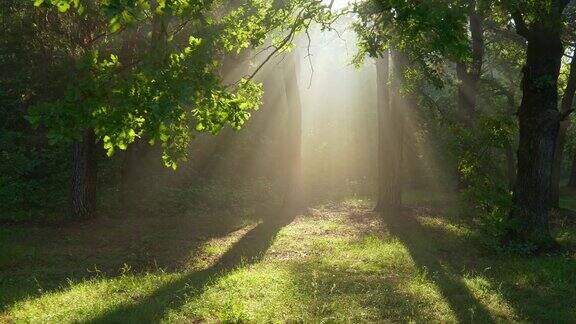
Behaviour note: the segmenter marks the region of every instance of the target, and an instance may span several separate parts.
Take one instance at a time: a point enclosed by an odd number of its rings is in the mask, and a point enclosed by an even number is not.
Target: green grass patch
[[[2,269],[2,291],[5,296],[0,321],[23,323],[130,323],[153,322],[179,323],[203,321],[210,322],[482,322],[573,322],[576,318],[576,258],[571,253],[530,257],[510,257],[490,255],[477,244],[478,231],[471,222],[464,221],[452,209],[416,208],[394,218],[382,218],[372,213],[370,202],[358,198],[316,207],[288,222],[279,222],[277,213],[237,220],[232,217],[217,218],[213,215],[190,214],[162,219],[140,219],[138,239],[131,242],[95,235],[87,240],[82,229],[75,228],[66,240],[57,240],[45,248],[38,247],[47,237],[28,240],[21,236],[10,241],[19,244],[9,259],[21,260]],[[134,230],[134,223],[129,220],[109,219],[111,223],[91,224],[118,234],[123,233],[122,225]],[[92,255],[79,248],[91,243],[96,251]],[[575,228],[566,225],[565,230],[574,234]],[[52,235],[49,230],[38,235]]]

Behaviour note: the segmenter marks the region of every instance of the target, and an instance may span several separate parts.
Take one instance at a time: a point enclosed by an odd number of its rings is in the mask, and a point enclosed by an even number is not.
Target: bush
[[[0,222],[13,222],[35,220],[59,211],[66,205],[67,195],[69,162],[70,149],[64,146],[50,146],[44,147],[32,145],[30,143],[34,137],[24,132],[6,131],[0,139],[0,206],[2,206],[2,213],[0,213]]]

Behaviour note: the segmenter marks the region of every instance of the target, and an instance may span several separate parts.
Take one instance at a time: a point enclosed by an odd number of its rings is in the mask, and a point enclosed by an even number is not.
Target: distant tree
[[[90,17],[107,22],[102,30],[91,31],[86,43],[91,45],[78,52],[79,70],[78,77],[67,85],[66,94],[56,100],[39,104],[31,111],[30,120],[35,124],[45,125],[52,141],[76,141],[73,183],[72,213],[79,217],[92,217],[92,208],[95,189],[94,163],[87,161],[94,157],[88,147],[100,142],[109,156],[118,150],[124,150],[140,137],[151,143],[160,143],[164,165],[176,169],[178,161],[186,160],[186,151],[194,132],[218,133],[226,124],[239,130],[250,116],[250,111],[259,108],[262,87],[248,77],[237,81],[235,85],[225,85],[218,72],[223,53],[239,52],[248,48],[260,46],[270,37],[273,55],[288,48],[297,33],[315,21],[322,22],[330,19],[329,8],[320,1],[293,0],[282,3],[257,0],[218,2],[210,0],[196,1],[173,1],[153,0],[90,2],[66,0],[35,0],[34,4],[47,12],[55,8],[79,23]],[[123,55],[122,47],[135,35],[137,45],[131,55]]]
[[[458,119],[463,128],[467,129],[473,137],[479,126],[480,113],[478,110],[478,99],[483,71],[484,56],[485,52],[484,35],[484,14],[477,0],[470,0],[466,5],[465,10],[467,13],[470,38],[469,42],[469,56],[461,58],[456,61],[456,76],[458,80],[457,101]],[[469,186],[468,182],[458,167],[458,177],[460,189]]]
[[[376,56],[387,46],[404,51],[420,69],[422,75],[434,83],[442,84],[442,70],[436,67],[447,60],[460,62],[470,57],[478,63],[480,55],[469,47],[469,28],[472,34],[472,45],[479,40],[475,19],[468,19],[476,7],[480,5],[495,16],[495,23],[515,29],[520,36],[524,37],[526,44],[526,59],[523,71],[522,88],[523,96],[518,115],[520,133],[517,174],[512,201],[513,205],[508,216],[509,228],[505,240],[526,243],[538,249],[546,249],[554,245],[549,229],[550,187],[555,146],[560,122],[566,118],[570,111],[558,112],[558,80],[564,47],[562,40],[565,24],[563,13],[570,1],[566,0],[527,1],[520,0],[487,1],[477,4],[473,1],[455,1],[435,0],[414,2],[378,1],[365,0],[354,5],[360,21],[355,26],[360,38],[361,54]]]
[[[459,83],[458,90],[458,111],[460,116],[460,120],[468,127],[473,128],[477,126],[478,119],[477,104],[477,99],[481,80],[485,48],[484,41],[483,13],[476,0],[470,0],[466,9],[468,13],[468,23],[470,36],[469,49],[471,54],[469,58],[462,58],[456,62],[456,70]]]
[[[401,210],[402,202],[402,169],[404,134],[404,111],[407,107],[405,99],[401,93],[404,82],[403,72],[407,67],[406,57],[394,50],[390,56],[387,51],[376,60],[378,104],[378,185],[379,191],[375,211],[388,214],[394,215]]]
[[[302,163],[302,106],[298,84],[297,59],[297,52],[286,55],[285,62],[283,68],[283,78],[288,111],[287,114],[287,143],[286,179],[283,204],[285,209],[297,211],[304,206],[304,189]]]
[[[25,121],[24,116],[29,115],[33,106],[41,102],[56,100],[65,94],[67,85],[82,73],[77,67],[81,58],[81,53],[93,45],[93,40],[100,31],[106,28],[106,23],[97,16],[87,14],[81,21],[68,16],[59,15],[55,12],[34,10],[31,2],[15,1],[2,2],[2,15],[6,30],[10,32],[3,39],[12,37],[20,39],[19,43],[13,42],[2,48],[2,74],[13,79],[1,88],[9,90],[8,94],[18,104],[19,110],[13,110],[14,125],[20,125],[19,132],[30,157],[29,164],[34,168],[43,168],[42,172],[35,171],[35,176],[18,180],[21,187],[33,180],[38,182],[48,178],[47,174],[53,173],[61,177],[60,167],[48,168],[51,164],[45,161],[43,155],[51,153],[54,165],[69,166],[71,163],[62,163],[60,154],[67,154],[60,144],[50,148],[46,147],[46,129],[29,130],[29,125],[22,125]],[[70,169],[77,170],[83,168],[88,172],[82,172],[83,179],[69,184],[73,187],[80,182],[95,182],[95,173],[88,170],[90,166],[76,164]],[[74,157],[89,156],[93,151],[91,147],[87,147],[82,153],[74,154]],[[51,195],[41,195],[39,200],[57,200]],[[58,142],[49,135],[47,140],[53,144]],[[9,127],[3,126],[1,132],[8,134]],[[15,74],[11,76],[12,68],[20,65]],[[90,191],[82,191],[85,197],[92,196]],[[42,192],[46,184],[37,188],[36,192]],[[85,208],[90,209],[93,204],[86,202]],[[20,207],[30,208],[31,203]],[[28,116],[31,121],[35,121],[34,116]],[[79,145],[75,145],[75,149],[80,149]],[[80,192],[74,189],[70,192]],[[13,192],[14,197],[19,193]],[[15,80],[26,81],[22,83]],[[30,197],[36,195],[26,194]],[[91,6],[86,11],[91,11]]]
[[[380,212],[386,209],[387,206],[394,205],[399,205],[401,201],[391,196],[391,191],[389,186],[393,186],[396,182],[390,181],[388,176],[394,171],[386,167],[386,160],[390,157],[387,153],[388,146],[386,142],[389,138],[388,133],[390,123],[386,123],[389,119],[390,101],[390,92],[389,88],[390,72],[390,56],[387,51],[381,58],[375,60],[377,79],[377,100],[378,122],[378,195],[375,210]],[[398,190],[397,186],[391,190]]]
[[[400,209],[402,180],[401,182],[405,110],[415,108],[417,102],[413,92],[421,86],[421,78],[427,78],[437,85],[442,77],[437,66],[443,63],[446,48],[450,48],[450,57],[464,64],[466,49],[465,26],[466,17],[464,9],[456,16],[448,10],[431,2],[420,8],[414,4],[407,3],[398,5],[385,1],[360,1],[355,4],[353,10],[359,15],[354,27],[359,37],[359,51],[354,60],[355,64],[361,64],[367,55],[377,60],[379,103],[379,191],[376,210],[381,211],[391,210],[396,211]],[[403,20],[411,15],[415,15],[422,20],[423,26]],[[424,24],[442,26],[442,31],[430,31]],[[386,64],[388,49],[393,53],[391,63]],[[464,77],[470,74],[464,66],[460,76]],[[391,80],[386,79],[388,66],[391,66]],[[383,98],[389,90],[390,102]],[[472,109],[463,98],[462,105],[467,104],[466,109]],[[381,88],[390,86],[391,90]],[[439,25],[441,20],[446,25]],[[471,87],[470,82],[465,85]]]

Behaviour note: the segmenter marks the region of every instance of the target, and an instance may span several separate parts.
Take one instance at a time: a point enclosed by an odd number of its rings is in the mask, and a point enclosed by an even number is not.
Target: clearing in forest
[[[305,215],[284,219],[271,211],[261,212],[260,216],[241,217],[242,211],[217,216],[206,213],[160,217],[127,217],[120,219],[104,219],[60,229],[38,229],[34,236],[13,237],[12,245],[19,241],[21,254],[2,260],[1,288],[6,294],[0,300],[3,310],[0,321],[61,323],[74,322],[102,323],[171,322],[354,322],[387,320],[397,322],[492,322],[528,321],[568,322],[576,317],[576,259],[570,254],[526,258],[488,255],[480,246],[481,237],[472,222],[467,222],[448,204],[418,204],[404,210],[401,216],[382,218],[371,212],[372,203],[357,199],[311,207]]]

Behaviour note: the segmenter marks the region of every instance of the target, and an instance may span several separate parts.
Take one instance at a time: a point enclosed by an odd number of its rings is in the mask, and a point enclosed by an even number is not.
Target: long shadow
[[[450,262],[442,263],[442,253],[450,253],[450,251],[444,250],[438,244],[439,237],[426,228],[421,225],[413,215],[412,210],[406,209],[399,215],[382,215],[387,227],[391,234],[400,239],[408,250],[414,262],[421,271],[425,271],[430,274],[430,278],[435,283],[444,299],[447,301],[456,316],[459,323],[470,323],[475,322],[486,323],[495,322],[490,313],[471,293],[470,291],[462,281],[461,275],[455,271],[451,271],[452,266]]]
[[[421,269],[425,268],[433,273],[432,278],[461,322],[492,322],[505,320],[496,313],[492,314],[478,302],[462,282],[464,272],[480,274],[494,287],[515,316],[521,321],[534,322],[567,323],[575,323],[576,315],[573,308],[576,303],[576,263],[573,252],[533,256],[525,256],[513,254],[498,255],[495,251],[483,251],[478,246],[479,241],[469,238],[458,237],[446,231],[422,225],[413,215],[414,211],[408,211],[399,216],[384,216],[390,232],[404,242],[414,261]],[[572,233],[576,230],[573,224],[562,224],[556,226]],[[441,210],[439,206],[430,206],[432,210]],[[466,219],[459,219],[466,223]]]
[[[245,235],[212,266],[204,270],[190,273],[157,289],[154,293],[132,304],[119,307],[89,322],[92,323],[158,323],[170,309],[178,309],[185,304],[186,297],[200,295],[208,283],[221,277],[241,266],[257,263],[272,244],[277,233],[284,227],[292,222],[296,213],[289,211],[282,211],[275,215],[271,215]]]
[[[10,230],[22,232],[17,236],[6,241],[24,250],[25,256],[0,268],[0,313],[14,303],[27,298],[32,298],[66,286],[69,279],[74,282],[86,280],[93,277],[110,278],[117,277],[127,263],[133,273],[142,273],[161,269],[170,271],[179,268],[191,258],[191,251],[195,251],[208,240],[225,236],[244,227],[246,220],[257,222],[263,214],[257,211],[244,217],[229,213],[224,214],[209,210],[174,216],[165,211],[154,209],[140,212],[120,218],[99,218],[94,220],[57,227],[47,227],[29,228],[22,226]],[[195,210],[191,204],[190,210]]]

